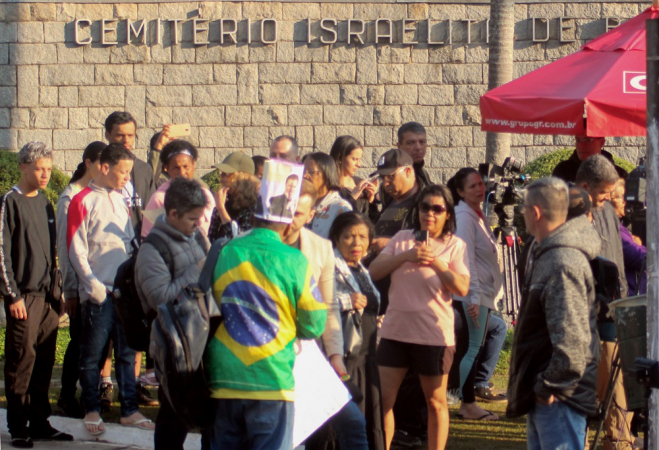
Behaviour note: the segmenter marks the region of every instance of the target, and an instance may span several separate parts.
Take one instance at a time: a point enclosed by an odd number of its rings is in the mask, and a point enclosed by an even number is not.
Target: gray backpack
[[[213,336],[220,323],[220,312],[210,290],[213,272],[220,253],[227,240],[217,240],[211,247],[198,283],[184,288],[174,301],[159,305],[157,316],[153,323],[151,335],[150,354],[154,358],[156,373],[160,383],[160,388],[173,409],[189,427],[205,427],[209,425],[213,416],[210,407],[210,392],[207,385],[203,363],[203,357],[207,344]]]

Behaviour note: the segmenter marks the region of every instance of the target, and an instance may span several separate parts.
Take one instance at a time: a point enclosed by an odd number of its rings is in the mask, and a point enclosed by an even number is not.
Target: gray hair
[[[608,184],[613,185],[618,182],[619,176],[613,164],[605,157],[601,155],[593,155],[581,163],[577,172],[575,183],[580,184],[584,182],[593,187],[603,184]]]
[[[569,203],[569,192],[567,184],[562,180],[556,177],[547,177],[536,180],[526,188],[526,205],[539,207],[547,219],[552,222],[559,220],[565,221],[567,216]]]
[[[18,154],[18,160],[19,164],[31,164],[42,158],[47,158],[52,159],[52,152],[45,143],[36,141],[32,141],[25,144]]]

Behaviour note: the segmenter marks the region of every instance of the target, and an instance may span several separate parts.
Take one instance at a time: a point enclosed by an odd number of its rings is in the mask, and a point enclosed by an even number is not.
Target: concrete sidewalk
[[[44,442],[40,441],[35,443],[34,448],[42,450],[62,450],[66,449],[81,450],[113,450],[136,449],[140,449],[140,447],[122,445],[97,442],[78,441],[70,442]],[[7,449],[13,448],[10,443],[10,434],[3,432],[1,435],[1,443],[0,448]]]
[[[73,435],[76,445],[80,444],[80,449],[154,449],[153,432],[129,427],[125,427],[115,423],[105,423],[106,432],[98,436],[98,440],[88,433],[81,420],[57,416],[51,416],[49,420],[52,426],[60,431]],[[0,409],[0,430],[3,434],[2,438],[3,448],[12,448],[7,430],[6,409]],[[201,435],[197,433],[189,433],[184,446],[185,450],[199,450],[201,446]],[[71,443],[35,442],[35,448],[52,449],[77,448]]]

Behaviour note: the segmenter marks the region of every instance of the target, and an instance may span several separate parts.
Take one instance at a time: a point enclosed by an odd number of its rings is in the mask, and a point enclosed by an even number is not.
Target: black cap
[[[384,176],[391,174],[401,167],[409,166],[413,166],[414,162],[411,156],[405,151],[401,149],[391,149],[383,154],[379,159],[377,165],[377,170],[368,176],[371,177],[378,175]]]

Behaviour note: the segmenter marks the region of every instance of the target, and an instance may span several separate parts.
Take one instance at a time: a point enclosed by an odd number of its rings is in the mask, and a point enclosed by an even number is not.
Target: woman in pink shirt
[[[455,351],[452,295],[466,295],[469,285],[469,270],[465,243],[454,235],[455,229],[454,204],[449,190],[443,185],[431,185],[422,192],[417,208],[416,226],[414,230],[404,230],[397,233],[370,266],[370,275],[375,281],[391,274],[391,287],[389,293],[389,304],[382,328],[377,357],[381,381],[383,413],[387,448],[390,448],[395,427],[393,409],[399,388],[408,370],[412,369],[418,374],[428,407],[428,450],[444,449],[447,440],[449,419],[446,392],[449,372]]]
[[[198,152],[195,146],[188,142],[183,140],[172,140],[163,149],[160,155],[160,160],[162,164],[163,170],[171,179],[161,185],[151,197],[144,211],[149,211],[160,210],[164,215],[164,200],[166,192],[170,185],[172,179],[180,176],[189,179],[195,178],[195,169],[198,156]],[[200,219],[198,226],[208,235],[213,210],[215,207],[215,200],[212,193],[202,180],[197,180],[202,184],[204,192],[208,200],[208,204],[203,215]],[[145,213],[141,233],[141,237],[146,237],[153,227],[154,223]]]

